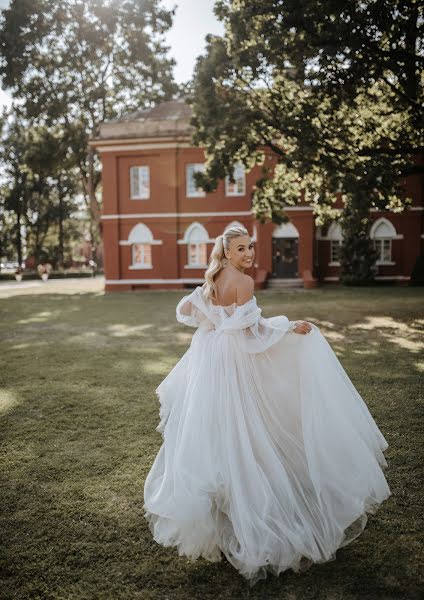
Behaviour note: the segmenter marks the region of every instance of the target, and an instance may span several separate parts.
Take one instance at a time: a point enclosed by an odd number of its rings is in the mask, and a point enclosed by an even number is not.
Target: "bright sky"
[[[178,83],[185,82],[191,78],[197,56],[203,53],[205,46],[205,37],[208,33],[222,35],[224,26],[218,21],[213,12],[214,0],[163,0],[163,5],[170,10],[176,5],[177,9],[174,18],[174,24],[167,37],[168,43],[171,47],[171,54],[177,62],[175,69],[175,78]]]
[[[174,72],[175,79],[179,83],[185,82],[191,78],[197,56],[203,53],[205,45],[205,36],[209,33],[221,35],[223,31],[222,24],[218,21],[213,13],[214,0],[162,0],[163,5],[168,9],[177,6],[173,27],[167,35],[167,42],[170,47],[170,53],[175,59],[177,63]],[[8,93],[0,89],[0,111],[4,105],[10,106],[11,99]],[[9,6],[10,0],[0,0],[0,9]]]

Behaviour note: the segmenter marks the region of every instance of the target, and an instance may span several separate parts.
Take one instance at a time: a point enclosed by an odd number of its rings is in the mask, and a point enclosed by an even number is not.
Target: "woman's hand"
[[[292,330],[296,333],[300,334],[305,335],[311,331],[312,329],[311,325],[308,322],[304,321],[299,321],[295,328]]]

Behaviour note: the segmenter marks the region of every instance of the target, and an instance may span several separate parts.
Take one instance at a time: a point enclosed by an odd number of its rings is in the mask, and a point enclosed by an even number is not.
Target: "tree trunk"
[[[366,285],[372,283],[374,280],[376,269],[375,263],[378,255],[373,243],[369,236],[369,232],[371,220],[367,190],[359,189],[348,195],[348,199],[341,220],[341,224],[343,235],[343,242],[340,251],[341,274],[340,277],[341,282],[346,285]]]
[[[1,218],[0,225],[0,264],[3,257],[3,251],[4,253],[3,246],[4,246],[3,241],[3,233],[5,229],[4,220],[5,219]],[[1,265],[0,267],[0,273],[1,271]]]
[[[101,208],[95,193],[95,177],[94,154],[94,148],[89,147],[87,151],[88,161],[88,169],[86,173],[82,168],[81,171],[81,178],[86,196],[88,197],[88,205],[91,218],[97,228],[100,238],[102,230],[101,217]]]
[[[17,222],[16,245],[17,255],[19,266],[20,268],[23,260],[22,253],[22,247],[21,226],[21,215],[19,207],[19,203],[18,202],[18,207],[16,215],[17,215]]]
[[[58,229],[59,227],[58,236],[58,267],[63,267],[64,261],[64,240],[63,217],[63,193],[62,184],[60,175],[58,181],[59,204],[59,208]]]

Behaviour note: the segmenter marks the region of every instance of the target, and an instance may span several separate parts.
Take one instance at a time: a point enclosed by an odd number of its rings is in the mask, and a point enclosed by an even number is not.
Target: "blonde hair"
[[[205,273],[205,284],[203,293],[205,298],[217,299],[217,288],[214,280],[216,276],[225,265],[226,259],[224,249],[228,250],[230,246],[230,242],[233,238],[245,235],[249,235],[248,230],[243,226],[234,225],[227,227],[221,235],[217,236],[215,243],[210,255],[208,267]]]

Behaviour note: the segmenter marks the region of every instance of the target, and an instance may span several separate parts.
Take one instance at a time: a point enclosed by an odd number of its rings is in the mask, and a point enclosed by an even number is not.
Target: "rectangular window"
[[[382,256],[382,260],[385,262],[389,262],[392,260],[391,253],[391,240],[389,239],[384,239],[383,238],[382,243],[383,241],[381,254]]]
[[[130,195],[131,199],[150,199],[150,170],[148,166],[132,166],[130,169]]]
[[[392,259],[391,256],[392,255],[391,248],[391,239],[374,239],[374,245],[378,251],[377,263],[378,262],[380,263],[391,262]]]
[[[245,195],[246,191],[245,176],[245,171],[243,165],[237,164],[234,169],[233,173],[235,181],[234,183],[230,182],[230,178],[227,176],[225,180],[225,196],[241,196]]]
[[[188,246],[188,265],[192,266],[193,265],[207,265],[207,243],[189,243]]]
[[[331,262],[340,262],[340,255],[341,241],[339,240],[331,240]]]
[[[133,262],[132,266],[151,266],[151,245],[149,244],[137,243],[132,245],[132,256]]]
[[[199,172],[204,172],[204,163],[194,163],[186,165],[186,197],[204,197],[205,193],[203,189],[196,186],[194,178],[194,173]]]

